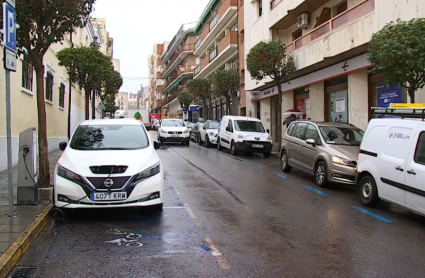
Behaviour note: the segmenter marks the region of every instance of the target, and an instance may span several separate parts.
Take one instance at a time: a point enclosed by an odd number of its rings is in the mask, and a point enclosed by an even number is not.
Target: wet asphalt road
[[[164,146],[158,151],[166,172],[164,209],[161,214],[137,210],[93,211],[76,213],[65,223],[50,223],[17,265],[34,268],[35,277],[45,278],[50,277],[424,277],[425,239],[425,219],[398,207],[382,202],[377,208],[362,211],[355,188],[337,185],[324,189],[316,188],[313,178],[295,169],[289,174],[284,174],[280,171],[278,157],[264,158],[260,155],[233,157],[228,152],[200,146],[192,142],[190,147],[174,146]]]

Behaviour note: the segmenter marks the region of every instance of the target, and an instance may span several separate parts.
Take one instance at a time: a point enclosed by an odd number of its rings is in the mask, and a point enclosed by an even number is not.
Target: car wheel
[[[238,153],[236,149],[236,145],[233,141],[231,144],[231,154],[233,155],[237,155]]]
[[[315,171],[315,177],[316,185],[320,187],[326,187],[328,182],[327,175],[327,169],[326,165],[323,161],[319,161],[321,162],[317,163]]]
[[[210,144],[209,138],[210,137],[206,136],[206,141],[205,145],[207,148],[211,147],[211,142]]]
[[[375,180],[369,175],[367,175],[362,178],[359,183],[359,188],[358,186],[361,201],[364,206],[371,207],[375,207],[379,202],[380,201],[376,184]]]
[[[219,137],[217,140],[217,150],[219,151],[223,150],[222,149],[221,143]]]
[[[281,156],[281,160],[280,162],[281,166],[281,170],[284,172],[290,172],[292,168],[290,165],[289,167],[288,158],[286,151],[282,151]]]

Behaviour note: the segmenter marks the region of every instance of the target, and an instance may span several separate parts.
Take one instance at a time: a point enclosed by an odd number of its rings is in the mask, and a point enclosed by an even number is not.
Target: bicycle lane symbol
[[[122,233],[127,235],[123,238],[120,238],[108,241],[104,241],[106,242],[104,243],[117,244],[117,246],[136,247],[142,247],[143,245],[144,244],[138,241],[142,238],[142,235],[141,234],[131,233]]]

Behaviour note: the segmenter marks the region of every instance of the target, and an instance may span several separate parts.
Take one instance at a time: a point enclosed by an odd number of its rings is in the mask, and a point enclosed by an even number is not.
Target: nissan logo
[[[114,183],[112,179],[106,179],[104,182],[105,187],[109,188],[113,186]]]
[[[255,140],[260,140],[260,138],[259,137],[255,137]]]

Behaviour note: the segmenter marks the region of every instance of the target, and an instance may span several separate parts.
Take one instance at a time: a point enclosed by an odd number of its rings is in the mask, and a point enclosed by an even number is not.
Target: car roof
[[[86,120],[80,123],[80,125],[88,126],[93,125],[141,125],[141,123],[140,121],[133,118],[122,118],[120,119],[102,119]]]
[[[228,118],[234,120],[246,120],[255,121],[262,122],[257,118],[250,117],[244,116],[223,116],[223,118]]]
[[[301,123],[299,122],[315,124],[318,126],[339,127],[343,126],[348,127],[355,127],[354,125],[345,123],[335,122],[318,121],[306,120],[297,120],[292,122],[293,123]]]

